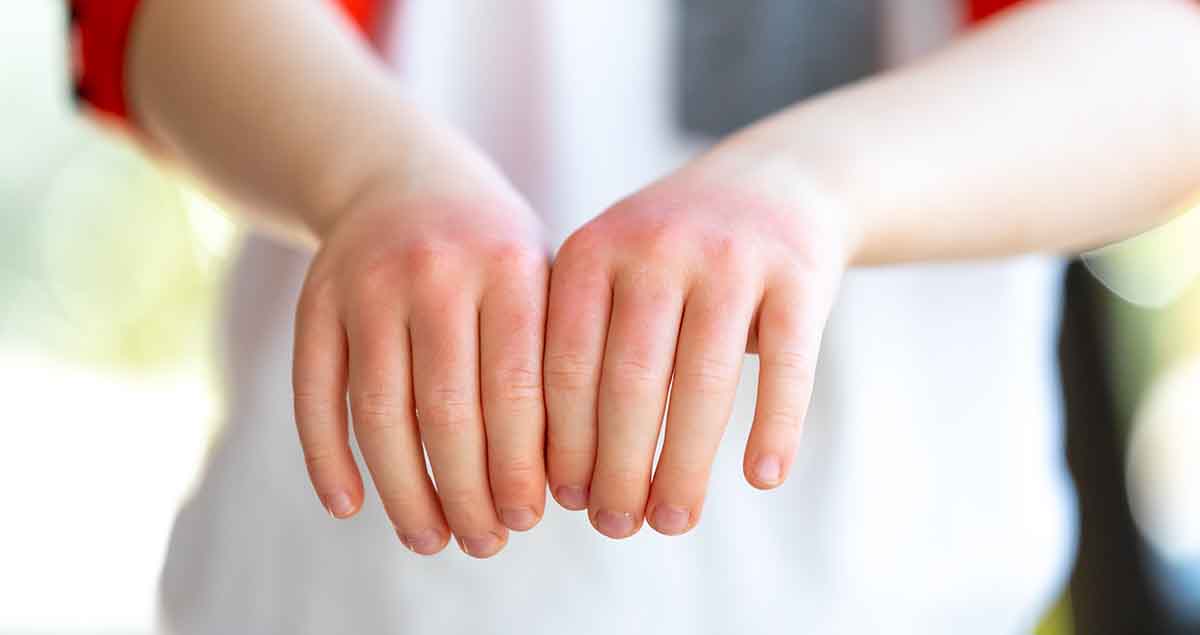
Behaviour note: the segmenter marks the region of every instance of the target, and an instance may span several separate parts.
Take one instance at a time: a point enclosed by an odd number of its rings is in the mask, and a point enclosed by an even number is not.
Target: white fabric
[[[186,634],[273,633],[753,633],[1027,633],[1065,579],[1074,537],[1073,499],[1064,466],[1053,350],[1061,267],[1046,259],[852,272],[848,277],[829,328],[803,447],[789,484],[774,493],[756,492],[742,481],[741,455],[753,406],[756,364],[748,364],[733,420],[717,460],[703,521],[683,538],[664,538],[648,528],[629,541],[613,542],[592,531],[583,514],[563,511],[550,501],[543,523],[529,534],[513,534],[508,549],[490,561],[471,560],[452,547],[436,558],[415,557],[400,547],[370,488],[366,510],[353,521],[334,522],[322,512],[306,480],[290,409],[291,310],[308,257],[254,239],[234,276],[227,338],[232,400],[230,418],[202,484],[179,516],[163,578],[163,619],[169,631]],[[461,0],[410,0],[410,12],[394,42],[412,93],[458,122],[501,163],[542,211],[559,240],[608,204],[675,166],[699,146],[675,133],[671,108],[673,0]],[[946,36],[948,0],[893,1],[892,51],[907,58]]]

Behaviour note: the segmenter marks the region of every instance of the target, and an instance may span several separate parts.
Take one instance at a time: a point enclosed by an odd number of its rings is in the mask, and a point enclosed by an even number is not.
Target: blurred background
[[[242,231],[233,219],[184,181],[147,161],[130,144],[80,117],[70,100],[63,6],[55,0],[0,0],[0,332],[0,394],[3,398],[0,474],[5,494],[0,513],[0,633],[152,633],[156,582],[174,512],[195,480],[223,409],[212,343],[223,278]],[[1039,633],[1200,633],[1200,466],[1191,449],[1200,447],[1200,213],[1191,213],[1143,237],[1090,254],[1068,273],[1061,352],[1068,413],[1068,455],[1080,494],[1082,529],[1079,559],[1070,590],[1040,628]]]

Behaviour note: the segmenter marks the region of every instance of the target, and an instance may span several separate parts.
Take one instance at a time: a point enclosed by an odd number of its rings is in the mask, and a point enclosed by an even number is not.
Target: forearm
[[[314,0],[214,0],[203,2],[144,0],[133,34],[128,63],[131,101],[137,116],[151,136],[242,207],[269,216],[271,221],[311,235],[322,233],[355,198],[378,184],[394,189],[437,187],[450,173],[439,166],[476,160],[472,152],[453,152],[466,144],[444,125],[413,107],[343,19],[325,2]],[[479,159],[481,174],[493,172]]]
[[[1031,251],[1076,251],[1130,236],[1165,220],[1200,188],[1200,5],[1186,2],[1127,0],[1107,2],[1071,1],[1034,5],[966,38],[928,60],[790,109],[733,137],[712,157],[767,166],[773,180],[796,179],[832,194],[847,215],[849,259],[856,264],[998,256]]]

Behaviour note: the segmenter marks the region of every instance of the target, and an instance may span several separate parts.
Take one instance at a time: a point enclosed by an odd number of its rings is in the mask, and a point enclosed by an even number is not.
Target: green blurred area
[[[233,223],[202,196],[146,159],[132,144],[82,118],[71,102],[62,2],[0,2],[0,35],[6,54],[0,57],[0,97],[5,115],[0,123],[0,275],[0,345],[35,348],[42,352],[93,365],[143,371],[179,364],[204,363],[212,357],[209,338],[221,280],[238,233]]]

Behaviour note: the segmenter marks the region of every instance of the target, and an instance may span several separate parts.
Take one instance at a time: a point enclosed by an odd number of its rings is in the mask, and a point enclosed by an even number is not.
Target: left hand
[[[615,205],[569,238],[553,263],[544,366],[548,430],[546,457],[550,490],[562,506],[575,510],[587,508],[594,528],[611,538],[624,538],[638,532],[645,517],[661,534],[687,533],[700,519],[711,465],[732,408],[744,352],[759,352],[761,363],[756,413],[744,460],[745,477],[755,488],[770,489],[786,480],[808,404],[822,331],[848,258],[848,224],[839,208],[788,176],[774,176],[743,158],[715,153]],[[651,483],[651,469],[670,388],[670,406],[662,452]]]

